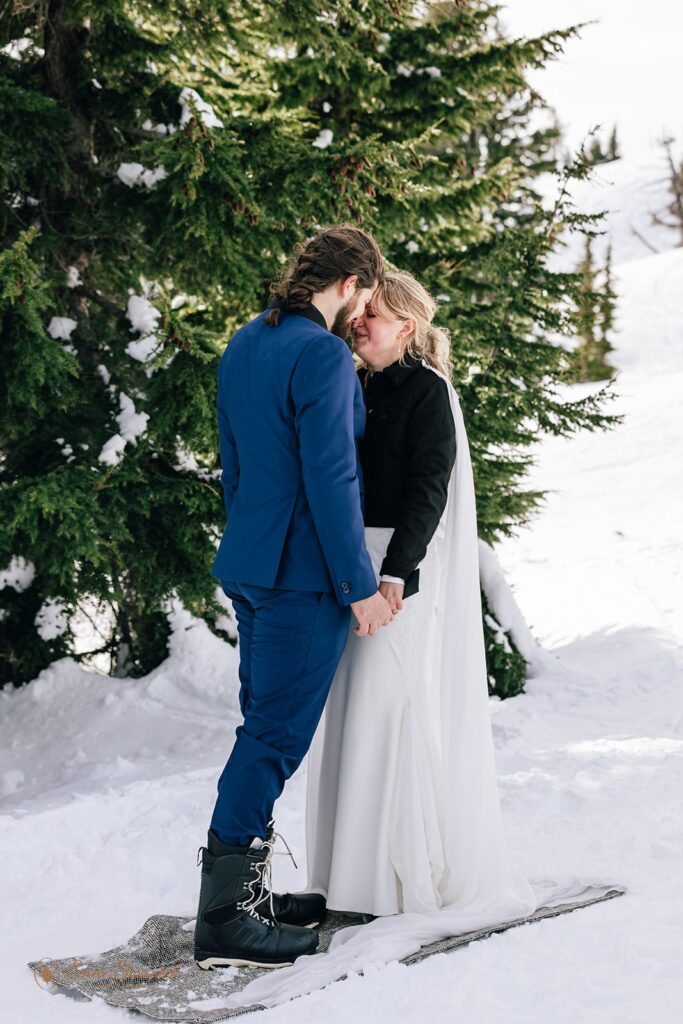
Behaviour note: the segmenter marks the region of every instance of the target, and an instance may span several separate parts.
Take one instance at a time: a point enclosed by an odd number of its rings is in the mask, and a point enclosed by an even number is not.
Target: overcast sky
[[[573,148],[581,142],[589,128],[599,122],[604,126],[600,136],[605,138],[616,121],[623,155],[632,159],[655,153],[657,142],[665,131],[683,141],[683,0],[650,0],[646,3],[624,0],[503,0],[503,19],[512,35],[537,35],[547,31],[597,19],[598,23],[584,27],[580,38],[567,43],[563,57],[530,76],[530,82],[556,109],[565,130],[567,143]]]

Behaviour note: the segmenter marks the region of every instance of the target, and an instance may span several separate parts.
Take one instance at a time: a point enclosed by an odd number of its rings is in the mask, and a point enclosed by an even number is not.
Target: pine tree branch
[[[108,312],[118,317],[125,317],[127,312],[110,299],[86,285],[78,285],[73,291],[75,295],[81,295],[91,300]]]
[[[168,138],[167,133],[158,132],[130,125],[123,125],[113,119],[102,117],[101,122],[109,127],[133,136],[151,140],[157,140],[161,138]]]

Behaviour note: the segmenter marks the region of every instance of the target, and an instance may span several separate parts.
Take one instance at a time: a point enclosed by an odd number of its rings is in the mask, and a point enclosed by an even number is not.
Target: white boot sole
[[[208,970],[215,966],[228,966],[237,968],[242,967],[254,967],[271,969],[275,969],[292,965],[293,961],[286,962],[270,963],[240,958],[230,957],[225,958],[221,957],[209,957],[195,962],[199,968]]]

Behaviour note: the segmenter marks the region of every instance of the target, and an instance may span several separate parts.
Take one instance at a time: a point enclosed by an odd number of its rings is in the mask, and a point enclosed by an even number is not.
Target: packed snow
[[[198,117],[203,125],[210,128],[224,128],[224,122],[216,115],[212,105],[203,99],[196,90],[186,86],[181,92],[179,98],[181,109],[180,126],[186,125],[194,117]]]
[[[68,317],[61,317],[53,316],[50,321],[47,328],[48,332],[53,339],[58,340],[69,340],[73,332],[77,325],[77,321]]]
[[[71,289],[83,285],[83,283],[78,268],[72,265],[67,268],[67,282],[66,280],[67,287]]]
[[[56,638],[64,633],[69,625],[65,605],[57,599],[49,598],[44,601],[36,615],[35,620],[36,631],[42,639],[48,641]]]
[[[15,591],[20,592],[24,590],[31,585],[35,576],[35,565],[20,556],[13,556],[8,567],[4,570],[0,571],[0,590],[7,586],[12,587]]]
[[[139,436],[145,432],[149,417],[149,413],[137,412],[133,400],[121,391],[119,395],[120,411],[115,418],[119,426],[119,432],[106,441],[98,457],[101,462],[113,466],[121,461],[127,443],[136,443]]]
[[[524,695],[491,704],[501,795],[511,853],[529,878],[602,877],[616,879],[629,890],[625,896],[569,915],[512,930],[408,968],[393,962],[256,1017],[283,1024],[322,1019],[331,1024],[442,1021],[506,1024],[673,1024],[681,1019],[680,923],[683,912],[683,824],[679,807],[683,783],[683,634],[681,537],[683,479],[677,468],[681,452],[683,368],[679,328],[683,313],[683,249],[654,253],[632,251],[615,260],[620,304],[613,362],[618,370],[616,407],[624,423],[610,431],[542,441],[528,485],[550,491],[541,511],[519,535],[500,544],[489,558],[482,545],[482,574],[498,619],[523,646],[532,666]],[[27,960],[98,952],[124,941],[153,913],[194,914],[198,890],[197,847],[204,842],[217,782],[237,724],[237,652],[176,604],[171,612],[172,634],[168,660],[142,680],[116,679],[86,671],[67,658],[54,664],[27,687],[0,692],[0,771],[4,955],[0,959],[0,986],[15,1024],[50,1020],[53,1024],[123,1020],[123,1013],[98,1001],[77,1001],[34,982]],[[303,886],[305,764],[291,781],[276,808],[277,826],[293,848],[299,870],[285,857],[276,857],[275,880],[279,889]],[[14,560],[5,583],[28,579]],[[590,392],[596,384],[568,387],[568,396]]]
[[[137,361],[145,362],[158,347],[158,340],[155,333],[161,313],[144,295],[131,294],[128,301],[126,314],[132,325],[131,330],[139,332],[143,337],[130,342],[126,348],[126,353]]]
[[[322,129],[312,143],[312,146],[316,148],[323,149],[327,148],[333,142],[334,135],[331,129]]]
[[[121,163],[117,170],[117,177],[125,184],[130,187],[137,185],[142,185],[151,189],[160,181],[167,177],[167,173],[163,164],[153,169],[146,169],[142,164],[135,162]]]

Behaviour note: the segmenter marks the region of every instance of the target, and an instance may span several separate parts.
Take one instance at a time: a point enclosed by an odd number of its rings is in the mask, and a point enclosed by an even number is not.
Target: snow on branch
[[[7,569],[0,571],[0,590],[8,586],[12,587],[16,592],[21,592],[30,586],[35,576],[35,565],[20,556],[13,556]]]
[[[98,457],[99,461],[111,466],[117,465],[121,460],[127,443],[137,443],[137,439],[145,432],[149,418],[148,413],[138,413],[131,398],[121,391],[119,395],[120,411],[116,418],[119,428],[119,432],[111,437],[104,445]]]
[[[129,187],[133,187],[137,185],[143,185],[150,189],[154,188],[158,182],[166,178],[167,174],[166,170],[163,164],[151,170],[146,168],[140,163],[133,162],[131,163],[121,163],[118,168],[117,175],[120,180]]]
[[[129,297],[126,315],[132,324],[131,331],[136,331],[142,334],[141,338],[130,342],[126,348],[126,353],[133,358],[141,362],[145,362],[157,346],[158,342],[156,331],[161,314],[144,296],[133,294]]]
[[[56,340],[63,340],[68,341],[73,331],[77,325],[77,321],[68,317],[52,317],[47,329],[51,337]]]
[[[65,605],[57,599],[47,598],[38,611],[34,621],[39,636],[45,641],[53,640],[63,634],[68,627],[68,621]]]
[[[180,124],[182,126],[188,123],[193,117],[197,117],[206,128],[224,128],[224,122],[216,115],[212,106],[206,101],[193,89],[186,86],[180,93],[179,101],[182,110]]]

